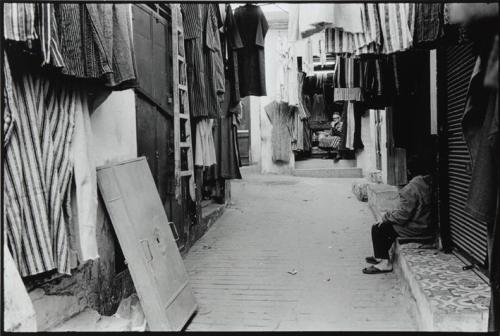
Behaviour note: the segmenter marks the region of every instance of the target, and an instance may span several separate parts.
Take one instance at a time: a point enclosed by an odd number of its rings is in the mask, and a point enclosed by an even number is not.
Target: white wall
[[[94,148],[93,153],[95,154],[94,158],[97,166],[137,157],[136,122],[135,99],[135,94],[133,89],[121,91],[114,91],[106,96],[97,97],[92,107],[91,120],[92,133],[94,137],[93,142]]]

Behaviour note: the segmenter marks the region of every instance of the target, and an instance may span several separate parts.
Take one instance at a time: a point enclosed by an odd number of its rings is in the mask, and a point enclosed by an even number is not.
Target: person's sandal
[[[365,260],[367,263],[372,264],[377,264],[380,262],[373,256],[369,256],[371,257],[366,257]]]
[[[389,273],[393,271],[392,269],[390,270],[381,270],[377,268],[372,265],[372,266],[365,268],[361,271],[365,274],[376,274],[385,273]]]

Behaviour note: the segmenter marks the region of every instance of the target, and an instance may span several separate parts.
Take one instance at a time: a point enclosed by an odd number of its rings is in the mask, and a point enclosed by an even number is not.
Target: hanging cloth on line
[[[4,143],[5,155],[5,191],[4,208],[6,221],[7,243],[21,275],[26,276],[45,272],[56,268],[61,273],[70,274],[70,260],[68,234],[68,222],[71,214],[69,190],[73,167],[70,157],[70,148],[75,120],[75,110],[82,102],[83,92],[67,83],[53,81],[38,74],[31,74],[17,68],[15,73],[10,71],[8,58],[5,58],[4,72],[5,76],[5,118],[11,121],[6,126],[8,137]]]
[[[209,167],[217,163],[216,158],[216,153],[213,135],[212,131],[213,123],[213,119],[201,119],[196,123],[195,146],[195,165],[201,167]]]
[[[132,39],[132,33],[130,5],[126,4],[90,4],[54,3],[56,21],[59,28],[60,47],[65,66],[62,70],[63,74],[81,78],[89,78],[101,80],[105,86],[118,90],[137,87],[135,55]]]
[[[407,50],[413,46],[413,37],[415,21],[415,4],[409,3],[379,3],[378,7],[380,18],[380,23],[383,40],[383,53],[387,54]]]
[[[266,96],[265,65],[265,54],[264,50],[265,44],[265,39],[269,26],[265,16],[260,6],[248,4],[235,9],[234,19],[242,40],[243,48],[238,49],[238,64],[240,91],[241,97],[245,97],[250,95],[257,96]]]

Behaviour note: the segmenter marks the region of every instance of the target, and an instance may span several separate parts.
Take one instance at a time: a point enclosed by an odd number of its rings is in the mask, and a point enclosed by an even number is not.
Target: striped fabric
[[[183,21],[184,37],[185,39],[200,38],[203,30],[201,18],[201,8],[202,4],[194,3],[182,3],[181,8]]]
[[[43,60],[42,65],[52,64],[56,67],[64,67],[64,61],[59,49],[58,32],[57,24],[55,19],[54,6],[49,3],[37,4],[37,12],[38,20],[37,28],[40,41],[42,56]]]
[[[353,54],[357,55],[375,53],[379,53],[381,48],[381,36],[378,12],[376,4],[365,4],[362,9],[361,14],[361,20],[363,29],[363,33],[353,33],[337,28],[328,28],[325,30],[326,40],[326,50],[328,53],[341,54]]]
[[[37,36],[35,26],[35,3],[4,3],[4,38],[9,40],[20,41],[25,41],[37,39]]]
[[[68,233],[67,228],[70,215],[69,190],[72,173],[72,167],[69,154],[74,124],[74,109],[80,98],[79,92],[69,87],[66,83],[54,82],[40,76],[23,72],[13,73],[11,78],[7,61],[4,68],[6,78],[4,91],[6,100],[5,109],[11,117],[12,121],[10,133],[5,151],[5,210],[7,243],[21,275],[26,276],[45,272],[56,268],[61,273],[70,274]]]
[[[379,3],[378,6],[380,18],[381,29],[383,40],[383,53],[392,53],[409,49],[413,45],[414,13],[414,4],[402,3]]]
[[[222,55],[222,48],[220,39],[219,26],[217,15],[218,5],[214,4],[202,4],[202,19],[206,24],[206,29],[204,32],[204,57],[205,65],[207,106],[204,107],[208,110],[208,114],[209,118],[216,118],[221,114],[220,103],[221,100],[225,91],[225,80],[224,65]]]
[[[360,84],[360,75],[359,71],[356,71],[359,60],[356,60],[352,57],[344,57],[336,56],[336,60],[334,94],[334,101],[361,101],[362,99]]]

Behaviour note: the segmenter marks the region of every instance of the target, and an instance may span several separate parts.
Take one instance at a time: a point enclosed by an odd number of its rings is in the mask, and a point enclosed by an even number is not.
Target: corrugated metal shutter
[[[473,259],[480,265],[484,266],[487,252],[487,232],[486,224],[476,220],[468,214],[464,210],[471,178],[470,174],[471,164],[469,153],[463,137],[461,122],[463,115],[468,85],[475,63],[475,58],[470,44],[461,44],[446,49],[446,78],[447,124],[448,163],[449,209],[450,233],[453,244]]]

